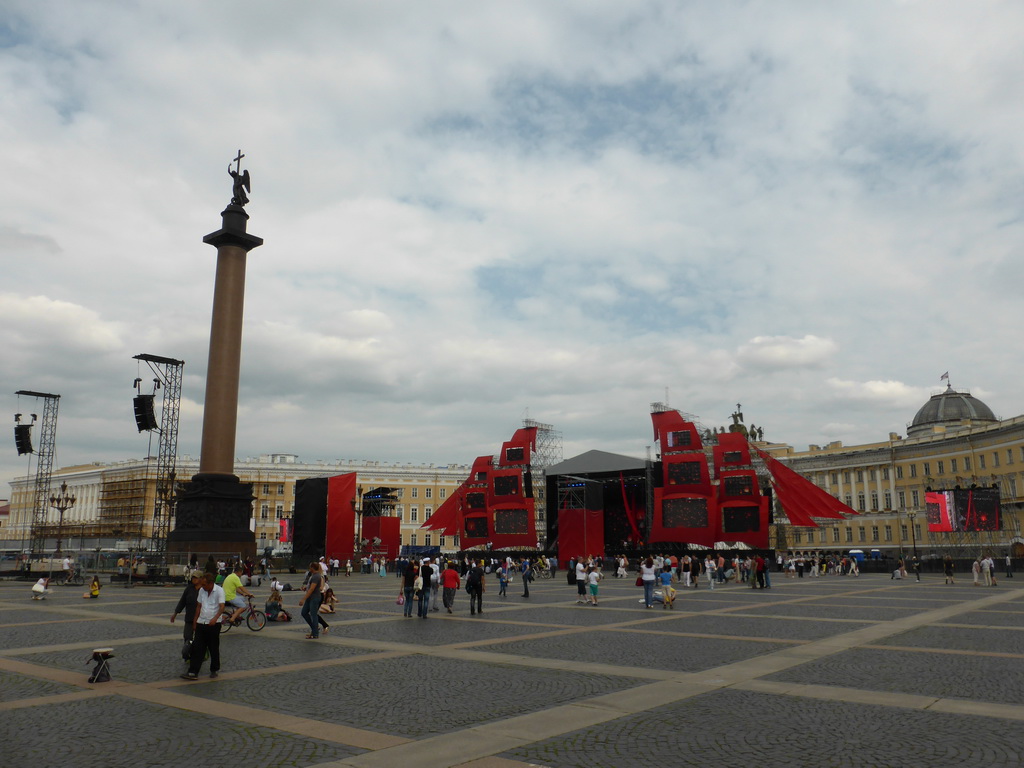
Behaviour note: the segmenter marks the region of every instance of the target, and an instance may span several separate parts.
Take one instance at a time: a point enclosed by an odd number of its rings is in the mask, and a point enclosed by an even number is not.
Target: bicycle
[[[234,609],[233,607],[229,613],[227,605],[221,617],[220,624],[220,633],[223,634],[229,631],[231,627],[240,625],[244,618],[249,629],[253,631],[260,631],[267,625],[267,619],[265,613],[256,609],[253,603],[253,597],[248,597],[248,605],[238,619],[233,622],[229,621],[229,618]]]
[[[80,570],[76,568],[68,572],[63,580],[58,583],[62,586],[84,586],[85,582]]]
[[[551,570],[547,567],[540,565],[532,567],[533,574],[535,579],[551,579],[552,575]]]

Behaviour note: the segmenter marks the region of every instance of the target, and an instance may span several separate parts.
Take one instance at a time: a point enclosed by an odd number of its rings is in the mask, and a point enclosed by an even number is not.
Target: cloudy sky
[[[1024,412],[1020,347],[1024,185],[1024,5],[1010,2],[770,2],[264,3],[188,0],[169,3],[0,1],[0,197],[0,388],[11,416],[40,407],[13,394],[20,388],[61,394],[56,465],[145,456],[148,436],[136,433],[130,405],[139,352],[186,360],[179,452],[198,455],[216,251],[202,242],[230,197],[229,161],[241,147],[253,179],[249,229],[267,242],[249,255],[237,453],[448,463],[494,452],[526,415],[562,430],[566,457],[594,447],[641,456],[651,440],[649,403],[665,399],[709,425],[725,424],[736,403],[770,440],[794,444],[873,441],[901,431],[947,372],[1004,418]],[[9,434],[0,458],[0,492],[28,467]]]

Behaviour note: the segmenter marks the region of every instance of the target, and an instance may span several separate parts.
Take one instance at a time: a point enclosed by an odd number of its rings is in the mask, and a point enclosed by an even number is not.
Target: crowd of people
[[[393,571],[400,582],[396,601],[405,617],[428,618],[431,612],[455,613],[458,592],[466,589],[470,615],[483,614],[483,599],[490,576],[498,583],[497,598],[508,599],[510,585],[522,582],[522,598],[530,598],[529,587],[538,575],[553,575],[559,566],[554,557],[498,557],[489,553],[485,556],[443,560],[433,557],[388,559],[375,556],[356,560],[361,572],[383,575]],[[193,568],[170,620],[184,613],[182,658],[190,664],[182,678],[195,681],[206,658],[210,659],[210,678],[217,678],[220,668],[219,638],[221,621],[238,621],[254,595],[247,587],[258,585],[262,576],[270,577],[270,594],[263,606],[268,622],[290,622],[295,616],[286,609],[283,593],[294,588],[269,574],[270,562],[266,558],[257,565],[250,560],[220,561],[210,556],[201,570]],[[770,590],[773,563],[758,552],[744,555],[709,552],[703,555],[653,555],[632,562],[624,555],[613,558],[610,569],[614,578],[625,579],[635,572],[636,586],[644,588],[642,602],[649,609],[660,603],[664,610],[673,610],[680,589],[698,589],[703,582],[709,590],[729,582]],[[335,613],[339,600],[329,580],[341,574],[351,575],[354,562],[322,557],[310,563],[300,588],[299,609],[308,630],[305,638],[315,640],[331,629],[324,617]],[[859,575],[859,561],[851,555],[778,552],[773,568],[788,578]],[[576,587],[576,604],[597,607],[606,564],[603,557],[582,556],[569,559],[565,572],[569,585]],[[974,585],[996,586],[996,566],[991,554],[976,557],[971,566]],[[920,581],[920,562],[915,556],[908,561],[899,558],[891,578],[907,578],[909,568]],[[50,579],[44,576],[32,586],[32,599],[42,600],[50,594]],[[96,574],[82,598],[98,599],[102,585]],[[946,584],[954,583],[952,558],[946,557],[943,564]],[[1012,577],[1010,557],[1006,558],[1007,577]]]

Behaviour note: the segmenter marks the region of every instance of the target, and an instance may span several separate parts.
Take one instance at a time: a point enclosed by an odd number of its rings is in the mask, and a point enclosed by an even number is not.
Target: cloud
[[[758,336],[751,339],[737,349],[737,358],[747,369],[756,370],[780,371],[823,367],[838,350],[838,346],[832,339],[819,337],[812,335],[806,335],[800,338],[785,336]]]
[[[226,164],[241,146],[254,182],[248,229],[266,242],[248,254],[238,452],[444,463],[491,452],[527,412],[563,430],[568,450],[596,447],[642,455],[650,440],[649,403],[665,399],[713,425],[724,424],[737,401],[770,439],[802,444],[831,436],[868,442],[903,427],[947,368],[958,384],[965,370],[996,413],[1020,414],[1021,364],[1013,354],[1020,309],[1014,289],[1024,219],[1016,208],[1024,182],[1024,105],[1017,93],[1024,8],[994,4],[983,14],[950,2],[858,6],[855,12],[825,4],[566,3],[337,5],[304,15],[286,7],[181,0],[172,12],[133,0],[113,5],[13,3],[0,32],[0,84],[6,99],[0,126],[0,263],[2,267],[0,392],[28,388],[62,393],[59,461],[69,463],[143,455],[147,449],[126,410],[140,351],[185,359],[180,452],[198,454],[215,255],[201,238],[217,228],[230,192]],[[21,461],[0,451],[0,481],[25,472]]]
[[[832,389],[834,398],[838,400],[858,401],[886,406],[903,408],[918,407],[930,398],[930,393],[926,388],[910,386],[902,382],[889,380],[885,381],[876,380],[860,382],[830,378],[825,381]]]

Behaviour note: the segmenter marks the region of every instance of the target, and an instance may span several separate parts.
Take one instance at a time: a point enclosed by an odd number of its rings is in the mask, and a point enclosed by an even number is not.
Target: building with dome
[[[980,425],[997,423],[999,421],[987,405],[974,397],[968,392],[958,392],[948,386],[944,392],[934,395],[919,409],[907,431],[909,437],[917,437],[922,435],[950,433]]]
[[[870,444],[847,446],[838,441],[822,446],[810,445],[806,451],[797,451],[787,445],[772,445],[768,452],[861,514],[847,520],[821,520],[819,529],[779,524],[776,544],[779,549],[879,550],[886,556],[910,551],[915,544],[923,554],[949,554],[974,557],[979,549],[1001,556],[1024,557],[1024,540],[1021,529],[1024,504],[1024,414],[1000,421],[985,403],[966,392],[947,387],[945,391],[928,398],[908,425],[906,437],[891,432],[886,440]],[[987,532],[929,532],[925,517],[925,493],[932,491],[998,487],[1002,517],[1002,530]]]

